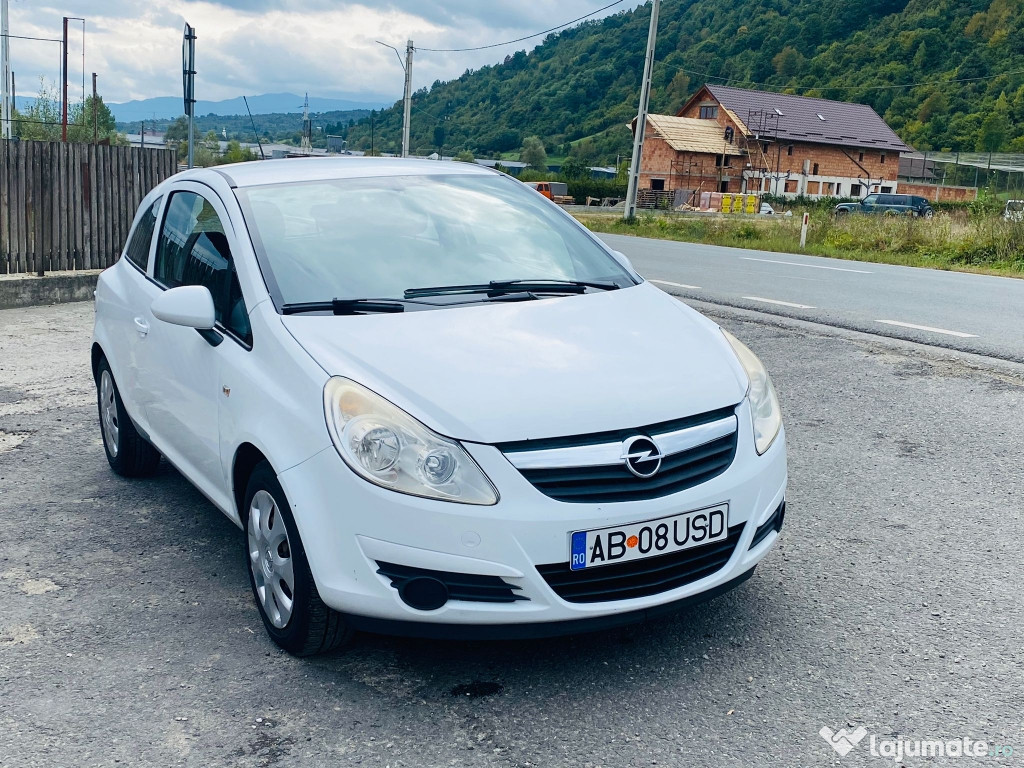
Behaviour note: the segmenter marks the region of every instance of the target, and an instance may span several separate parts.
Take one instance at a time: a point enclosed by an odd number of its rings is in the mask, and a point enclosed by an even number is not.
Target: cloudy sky
[[[62,15],[85,17],[85,71],[99,73],[100,92],[109,103],[159,96],[181,96],[181,34],[185,20],[197,28],[197,98],[213,100],[284,91],[331,97],[389,102],[401,96],[402,71],[393,52],[373,42],[380,39],[401,48],[410,37],[417,46],[436,48],[470,47],[508,40],[536,32],[593,11],[612,0],[384,0],[364,3],[338,0],[66,0],[61,5],[47,0],[10,0],[10,35],[60,38]],[[542,38],[523,43],[472,53],[417,53],[414,64],[414,89],[460,75],[464,70],[499,61],[517,49],[534,47]],[[10,48],[18,95],[31,96],[37,93],[40,75],[53,84],[59,81],[59,44],[12,39]],[[71,22],[69,47],[71,94],[82,92],[82,22]],[[638,5],[640,0],[625,0],[606,14]]]

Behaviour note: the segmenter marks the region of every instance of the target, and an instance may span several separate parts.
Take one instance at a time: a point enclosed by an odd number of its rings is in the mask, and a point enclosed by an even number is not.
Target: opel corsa
[[[330,650],[359,630],[457,637],[535,636],[598,629],[644,618],[722,593],[746,580],[777,539],[785,511],[786,457],[780,408],[767,370],[749,348],[711,321],[638,276],[625,256],[610,249],[552,203],[511,177],[470,164],[371,158],[268,161],[184,172],[162,183],[143,199],[121,258],[99,278],[92,355],[103,445],[112,470],[129,478],[153,473],[162,455],[241,528],[252,590],[268,634],[284,649],[300,655]]]

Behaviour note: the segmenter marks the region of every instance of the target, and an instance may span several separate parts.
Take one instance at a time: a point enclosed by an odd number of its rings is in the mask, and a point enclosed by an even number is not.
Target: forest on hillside
[[[870,104],[910,144],[921,150],[1024,152],[1024,0],[733,0],[665,0],[662,6],[652,90],[652,112],[673,113],[704,81]],[[414,93],[411,146],[415,153],[468,151],[482,158],[518,151],[527,137],[539,136],[549,156],[572,156],[585,163],[609,164],[632,149],[628,124],[636,112],[650,8],[646,5],[550,35],[531,52],[519,51],[495,66],[486,66]],[[401,139],[401,103],[372,115],[375,150],[397,151]],[[370,149],[371,118],[366,117],[347,130],[350,148]]]

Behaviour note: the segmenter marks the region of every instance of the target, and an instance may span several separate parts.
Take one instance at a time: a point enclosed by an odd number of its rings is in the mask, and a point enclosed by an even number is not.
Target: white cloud
[[[197,97],[212,100],[277,91],[309,92],[318,96],[393,100],[401,95],[402,72],[393,52],[373,42],[379,39],[401,48],[408,37],[422,47],[442,48],[484,45],[529,34],[584,14],[603,4],[600,0],[487,0],[397,0],[373,4],[325,0],[143,0],[67,0],[61,7],[24,0],[11,0],[11,34],[59,38],[63,14],[86,16],[86,70],[99,72],[101,93],[111,102],[181,94],[181,29],[186,18],[197,30]],[[542,38],[506,47],[462,54],[418,53],[414,65],[414,88],[459,76],[464,70],[500,61],[514,50],[534,47]],[[39,75],[55,83],[59,78],[59,45],[52,43],[11,40],[12,64],[22,96],[35,92]],[[71,27],[69,64],[72,99],[81,89],[81,27]],[[610,12],[636,6],[639,0],[628,0]]]

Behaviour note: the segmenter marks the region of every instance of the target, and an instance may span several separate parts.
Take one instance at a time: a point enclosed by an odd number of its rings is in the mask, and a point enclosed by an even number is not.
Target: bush
[[[626,185],[614,179],[594,179],[590,177],[567,180],[568,194],[574,197],[576,204],[585,205],[587,197],[598,198],[612,197],[617,198],[624,198],[626,194]]]

